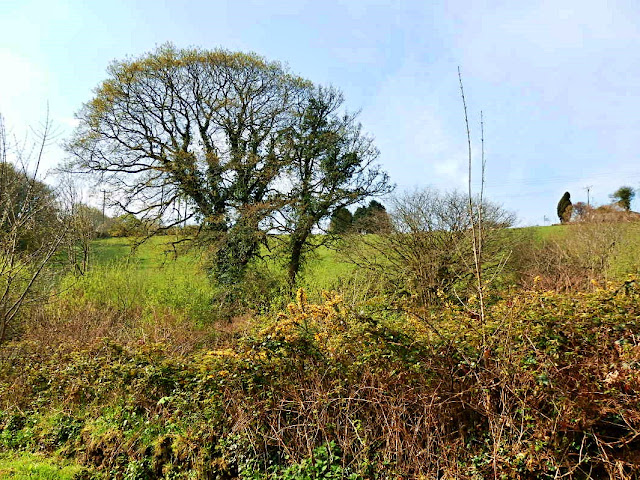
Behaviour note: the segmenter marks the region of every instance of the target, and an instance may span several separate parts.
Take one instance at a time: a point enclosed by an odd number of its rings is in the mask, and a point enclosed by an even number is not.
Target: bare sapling
[[[480,196],[477,207],[474,212],[472,181],[472,149],[470,129],[466,101],[460,68],[458,68],[458,73],[461,96],[463,104],[465,124],[467,137],[468,163],[468,207],[471,227],[474,268],[477,286],[479,309],[478,315],[483,326],[485,323],[484,290],[482,276],[482,237],[483,233],[482,228],[483,223],[482,210],[485,175],[484,134],[484,126],[483,117],[481,111],[481,142],[482,146],[481,171],[481,185]]]
[[[52,137],[51,124],[48,114],[40,132],[36,132],[39,140],[30,149],[8,144],[4,121],[0,115],[0,343],[6,340],[15,326],[19,315],[25,306],[42,301],[47,294],[37,287],[42,276],[48,265],[61,246],[68,229],[60,219],[54,194],[49,187],[37,179],[45,149]],[[29,169],[30,162],[34,167]]]

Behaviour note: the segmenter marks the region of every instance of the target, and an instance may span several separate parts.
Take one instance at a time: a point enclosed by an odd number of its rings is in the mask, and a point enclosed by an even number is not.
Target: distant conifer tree
[[[571,217],[572,203],[570,197],[570,193],[566,191],[558,203],[557,208],[557,214],[562,224],[563,223],[567,223]]]
[[[349,210],[346,207],[342,207],[335,210],[331,217],[331,221],[329,229],[330,233],[340,234],[345,232],[351,228],[353,216]]]

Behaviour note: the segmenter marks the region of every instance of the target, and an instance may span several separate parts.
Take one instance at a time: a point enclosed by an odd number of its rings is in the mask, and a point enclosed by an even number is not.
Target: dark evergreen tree
[[[368,212],[367,207],[363,206],[359,206],[356,210],[353,216],[352,222],[355,229],[361,233],[365,233],[361,229]]]
[[[571,215],[571,211],[572,203],[570,197],[570,193],[566,191],[558,203],[557,208],[557,214],[562,224],[563,223],[567,223],[569,220]]]
[[[359,207],[356,211],[353,217],[353,224],[355,229],[360,233],[366,234],[377,233],[390,230],[391,226],[391,222],[385,207],[379,202],[372,199],[367,207]]]
[[[345,207],[341,207],[336,209],[332,215],[329,229],[330,233],[336,234],[340,234],[344,233],[350,229],[352,225],[353,216],[349,210]]]

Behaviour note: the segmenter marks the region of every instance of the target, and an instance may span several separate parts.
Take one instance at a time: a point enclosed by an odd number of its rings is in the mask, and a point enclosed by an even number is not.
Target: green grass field
[[[124,238],[99,239],[94,242],[89,272],[80,277],[69,275],[62,281],[61,290],[68,298],[88,300],[100,306],[108,306],[123,310],[136,309],[144,314],[163,311],[203,324],[212,319],[212,300],[225,294],[208,275],[206,254],[195,248],[175,255],[171,243],[176,237],[160,236],[148,240],[134,249],[134,239]],[[299,276],[299,286],[303,287],[311,298],[318,298],[321,291],[342,288],[351,281],[353,289],[354,278],[360,274],[337,250],[322,246],[310,254]],[[607,274],[609,279],[623,279],[627,274],[639,272],[640,228],[634,224],[615,224],[611,242],[613,247]],[[573,241],[575,246],[589,250],[588,242],[601,241],[596,231],[581,236],[575,226],[554,225],[507,230],[504,244],[517,249],[517,239],[527,239],[533,243]],[[288,292],[277,293],[273,289],[273,284],[285,285],[285,265],[265,254],[265,259],[258,261],[253,268],[255,281],[249,282],[248,297],[263,297],[261,305],[281,307],[287,300]],[[271,291],[266,286],[270,280]]]
[[[206,261],[206,254],[195,248],[175,255],[170,243],[175,237],[158,236],[150,239],[134,249],[134,239],[122,238],[98,239],[93,242],[89,271],[81,276],[70,274],[63,278],[60,284],[61,298],[72,302],[89,301],[98,306],[115,308],[121,311],[136,310],[149,317],[162,310],[178,317],[188,318],[199,324],[206,323],[213,318],[215,297],[224,296],[224,292],[209,276]],[[353,272],[354,266],[340,259],[335,251],[323,246],[312,253],[300,276],[300,286],[304,287],[312,297],[319,296],[321,291],[333,289]],[[256,290],[249,290],[248,295],[256,297],[265,296],[263,282],[267,285],[269,280],[285,285],[285,266],[273,259],[266,258],[258,261],[253,270],[257,278],[248,284]],[[272,302],[280,306],[287,301],[286,294],[274,295]],[[262,302],[266,307],[271,300],[265,298]]]

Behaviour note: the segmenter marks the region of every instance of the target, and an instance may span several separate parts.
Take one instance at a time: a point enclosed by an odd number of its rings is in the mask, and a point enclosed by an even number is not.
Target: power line
[[[580,177],[570,176],[562,176],[546,177],[538,179],[534,178],[529,178],[518,180],[510,180],[497,182],[485,183],[485,187],[523,186],[532,185],[550,185],[557,184],[569,181],[574,182],[581,182],[585,180],[596,178],[611,178],[622,177],[626,180],[631,178],[640,179],[640,173],[637,169],[633,171],[624,171],[604,172],[587,175],[581,175]]]

